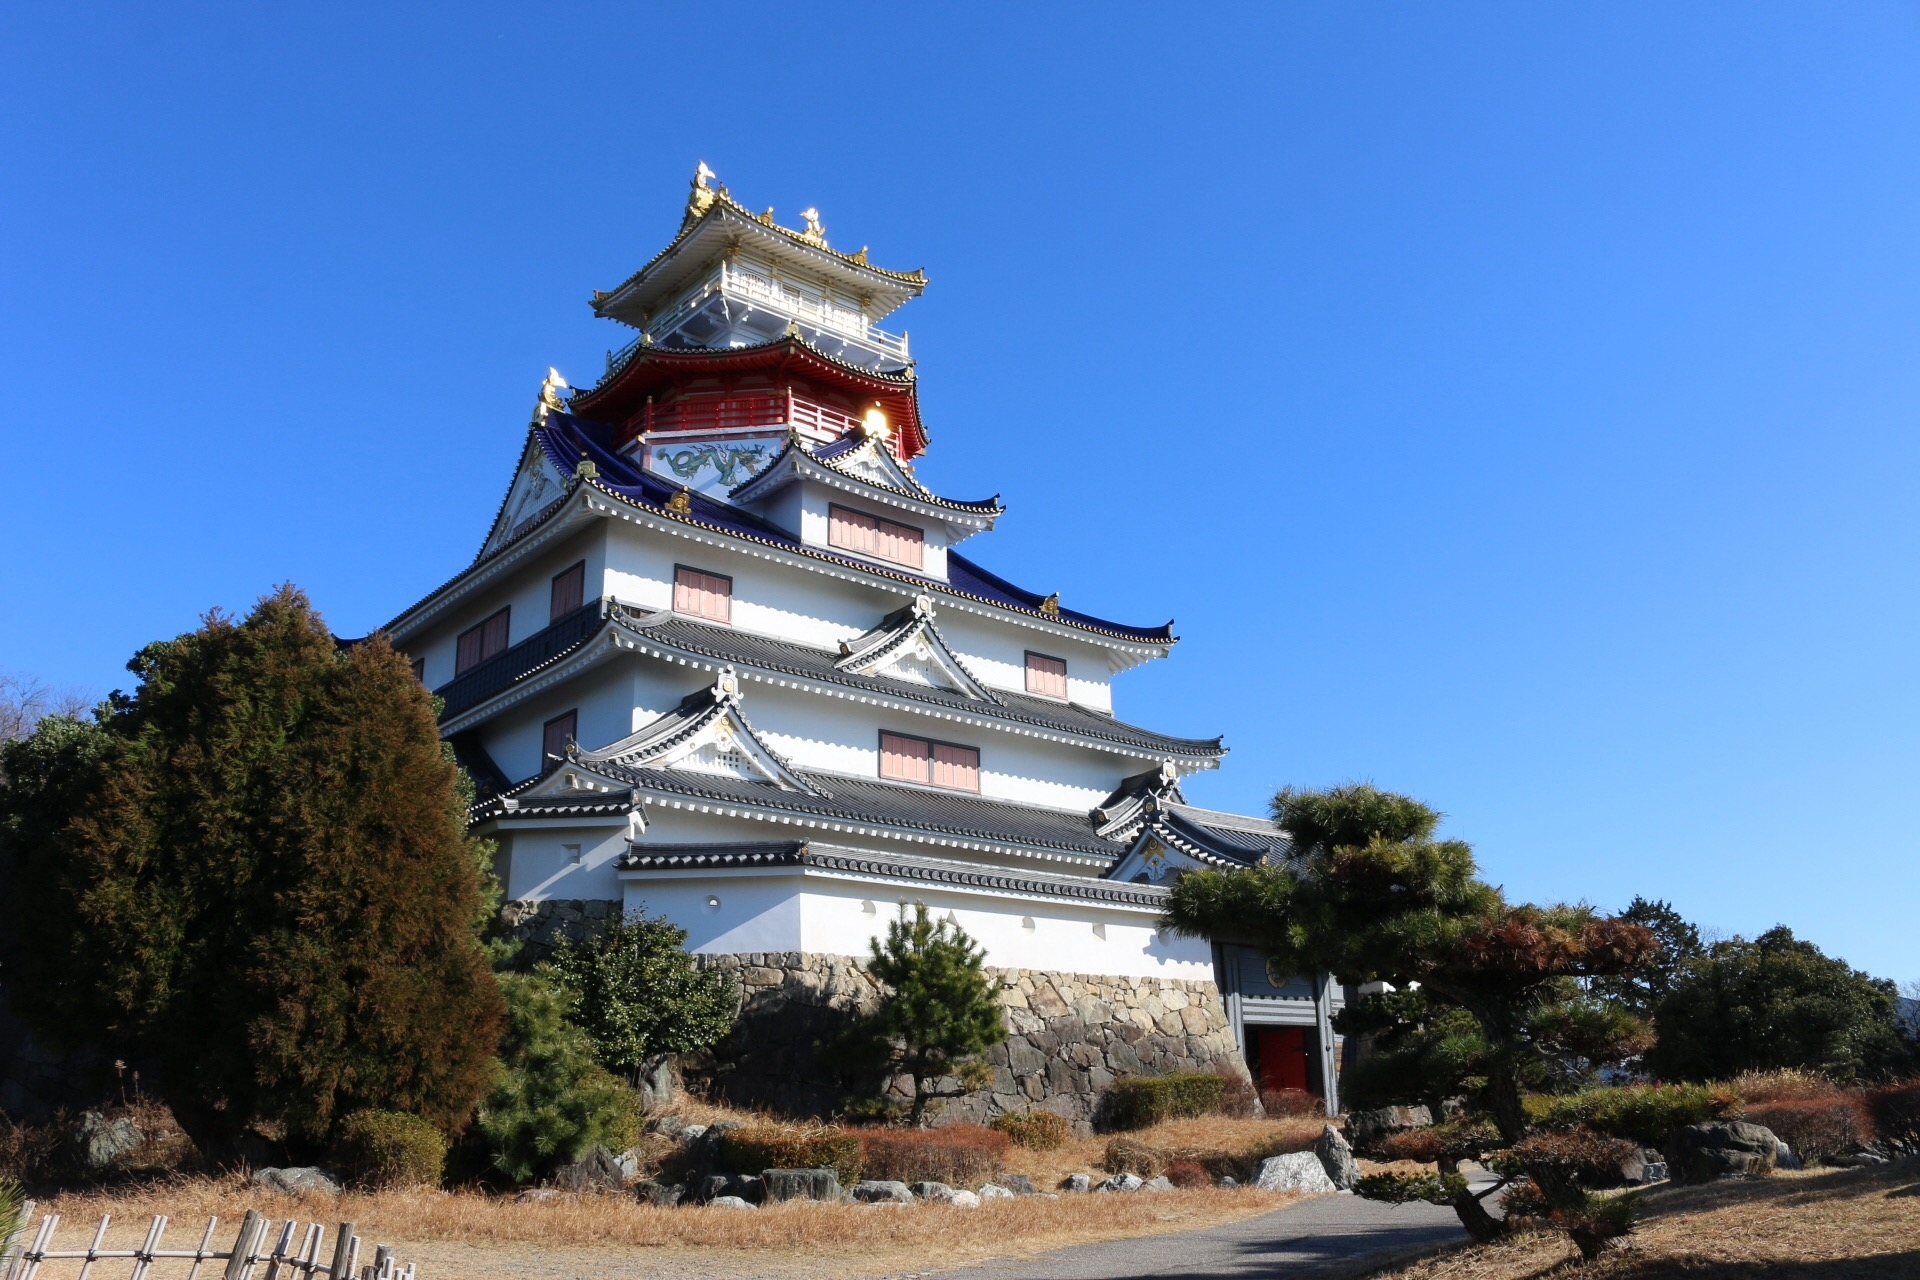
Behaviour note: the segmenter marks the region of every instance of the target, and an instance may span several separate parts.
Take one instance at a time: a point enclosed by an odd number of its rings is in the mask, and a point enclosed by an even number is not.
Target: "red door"
[[[1261,1093],[1284,1090],[1308,1091],[1309,1086],[1309,1069],[1307,1029],[1298,1027],[1281,1028],[1256,1028],[1253,1032]]]

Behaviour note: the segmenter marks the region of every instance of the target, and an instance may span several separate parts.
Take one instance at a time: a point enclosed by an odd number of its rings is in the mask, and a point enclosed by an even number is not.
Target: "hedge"
[[[1713,1120],[1739,1108],[1742,1099],[1726,1086],[1675,1084],[1671,1085],[1632,1085],[1596,1088],[1565,1096],[1531,1095],[1526,1101],[1530,1117],[1545,1129],[1568,1129],[1583,1125],[1613,1137],[1633,1140],[1649,1147],[1663,1147],[1673,1129]]]
[[[435,1126],[420,1117],[404,1113],[364,1109],[348,1116],[341,1124],[335,1143],[335,1157],[351,1181],[372,1188],[440,1185],[447,1154],[447,1141]]]
[[[1047,1151],[1056,1149],[1065,1144],[1072,1131],[1064,1117],[1045,1111],[1031,1111],[1023,1113],[1007,1112],[990,1121],[990,1127],[1007,1135],[1014,1144],[1034,1150]]]
[[[757,1175],[767,1169],[834,1169],[843,1187],[859,1182],[863,1173],[863,1144],[859,1135],[835,1128],[787,1129],[770,1126],[755,1126],[728,1131],[721,1139],[718,1161],[725,1172]]]
[[[1881,1140],[1907,1155],[1920,1155],[1920,1080],[1911,1080],[1871,1089],[1866,1097],[1873,1123]]]
[[[1174,1118],[1194,1117],[1216,1112],[1222,1104],[1226,1081],[1212,1072],[1180,1072],[1156,1077],[1131,1077],[1120,1081],[1110,1088],[1103,1101],[1102,1117],[1107,1127],[1119,1130],[1141,1129]]]
[[[999,1172],[1012,1141],[1006,1132],[978,1125],[958,1124],[926,1129],[874,1129],[859,1132],[866,1176],[877,1180],[938,1181],[957,1186],[970,1186]]]

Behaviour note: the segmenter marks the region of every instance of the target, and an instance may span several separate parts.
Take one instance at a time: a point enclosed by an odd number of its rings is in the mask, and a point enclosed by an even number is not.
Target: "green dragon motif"
[[[767,451],[764,445],[742,446],[704,445],[662,454],[675,475],[685,480],[691,479],[705,467],[713,466],[722,484],[733,485],[743,469],[746,476],[751,476],[765,459]]]

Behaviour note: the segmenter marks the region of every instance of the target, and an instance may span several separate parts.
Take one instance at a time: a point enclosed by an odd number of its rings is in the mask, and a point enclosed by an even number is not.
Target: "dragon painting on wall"
[[[738,446],[706,444],[673,451],[661,450],[656,456],[664,459],[674,474],[683,480],[690,481],[705,468],[712,466],[722,484],[730,486],[751,477],[766,460],[768,451],[765,445]]]

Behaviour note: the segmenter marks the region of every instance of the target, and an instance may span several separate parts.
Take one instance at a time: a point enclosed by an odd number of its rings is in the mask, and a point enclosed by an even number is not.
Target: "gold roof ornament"
[[[821,222],[818,209],[811,207],[800,212],[805,222],[805,229],[801,234],[801,238],[822,248],[829,247],[824,227]]]
[[[1039,606],[1039,610],[1042,614],[1052,617],[1060,616],[1059,592],[1056,591],[1044,599]]]
[[[689,515],[691,510],[690,490],[684,485],[680,490],[671,496],[665,505],[665,509],[674,514],[684,516]]]
[[[851,256],[854,261],[861,265],[868,265],[868,246],[863,245],[858,251]],[[862,302],[864,306],[869,304],[868,298],[863,297]]]
[[[775,226],[774,215],[774,207],[768,206],[758,217],[758,221],[769,227]]]
[[[567,407],[559,394],[570,389],[569,385],[557,369],[550,367],[540,389],[539,398],[542,407],[551,410],[563,410]]]
[[[683,221],[683,227],[704,215],[712,207],[717,193],[708,185],[709,180],[717,178],[717,174],[701,160],[697,165]]]
[[[598,474],[597,465],[588,457],[583,449],[582,456],[576,465],[574,473],[576,478],[582,480],[592,480],[597,478]]]
[[[869,440],[884,443],[890,437],[891,427],[881,406],[875,405],[866,410],[861,425],[862,434]]]

